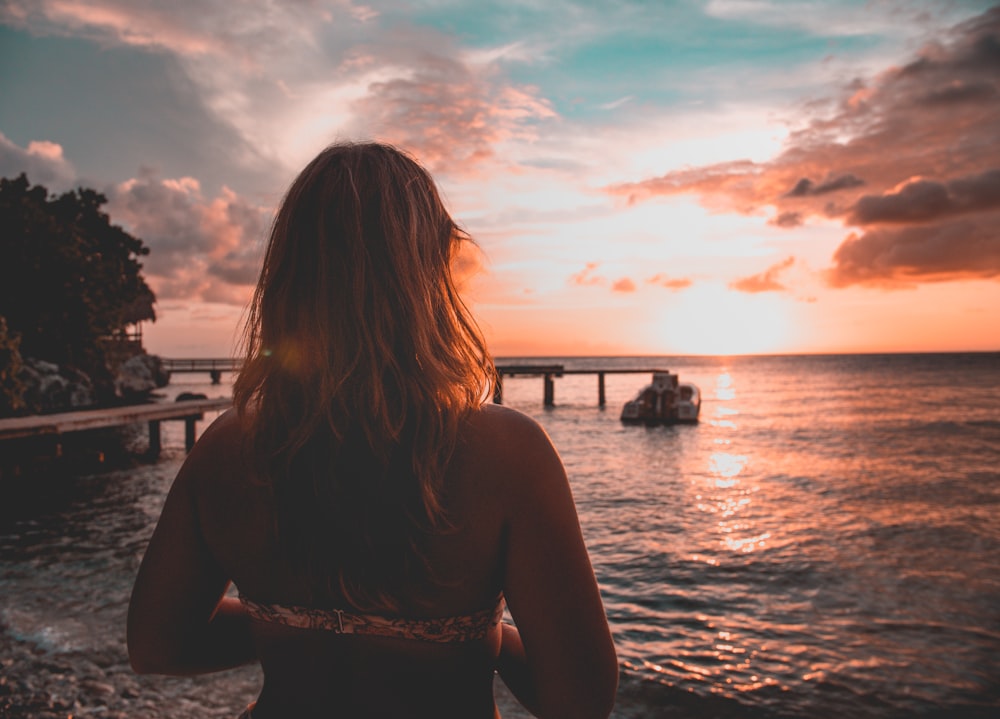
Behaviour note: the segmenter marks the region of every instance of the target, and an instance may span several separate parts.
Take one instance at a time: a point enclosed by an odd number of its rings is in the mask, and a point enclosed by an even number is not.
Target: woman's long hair
[[[392,146],[367,143],[332,145],[315,158],[292,183],[275,218],[245,330],[246,359],[234,387],[235,406],[247,424],[250,456],[273,501],[277,541],[295,570],[309,578],[315,601],[340,596],[356,607],[398,609],[405,590],[434,579],[423,554],[427,536],[448,529],[447,490],[443,480],[463,416],[490,395],[496,371],[478,328],[458,295],[450,268],[460,243],[469,239],[446,212],[431,176],[415,161]]]

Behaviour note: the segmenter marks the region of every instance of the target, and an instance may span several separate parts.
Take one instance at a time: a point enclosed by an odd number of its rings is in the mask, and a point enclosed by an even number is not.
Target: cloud
[[[917,282],[946,281],[958,278],[1000,278],[1000,239],[995,228],[1000,227],[1000,211],[985,215],[982,222],[963,220],[926,225],[917,225],[901,228],[877,228],[860,235],[854,233],[836,250],[833,267],[827,273],[828,282],[835,287],[863,284],[892,288],[912,287]]]
[[[151,0],[11,0],[0,6],[0,21],[37,32],[84,37],[107,44],[120,44],[166,51],[182,57],[210,56],[216,61],[234,60],[246,66],[260,67],[264,58],[271,57],[294,35],[301,44],[315,45],[315,29],[335,19],[362,22],[371,21],[378,13],[367,6],[346,0],[333,0],[325,3],[331,9],[321,9],[309,0],[292,0],[277,7],[267,0],[241,0],[238,4],[221,0],[173,0],[169,3]]]
[[[950,278],[991,276],[1000,230],[992,211],[998,208],[1000,164],[1000,7],[996,7],[951,29],[936,42],[926,44],[908,63],[889,68],[872,79],[859,78],[845,86],[833,112],[812,115],[802,127],[789,135],[782,153],[766,163],[740,160],[670,171],[657,177],[607,187],[607,191],[635,203],[669,195],[693,194],[714,211],[772,215],[769,224],[788,228],[807,224],[812,218],[833,219],[862,228],[880,225],[862,233],[852,232],[837,252],[829,276],[833,285],[863,284],[887,287]],[[715,13],[746,14],[755,3],[715,2]],[[943,252],[944,237],[957,244],[953,254]],[[829,103],[808,104],[805,111],[817,113]],[[961,215],[961,223],[945,221]]]
[[[730,288],[741,292],[755,294],[755,293],[784,291],[788,289],[778,278],[795,264],[795,257],[788,258],[770,267],[761,273],[736,280],[729,284]]]
[[[612,101],[598,105],[599,109],[606,110],[614,110],[630,102],[635,99],[634,95],[628,95]]]
[[[673,278],[663,274],[657,274],[645,280],[647,284],[653,284],[675,291],[683,290],[689,287],[694,283],[690,278]]]
[[[803,216],[800,212],[790,211],[780,213],[769,221],[769,224],[779,227],[786,228],[798,227],[804,224],[805,220]]]
[[[250,203],[226,187],[214,198],[205,197],[198,181],[193,178],[159,179],[152,170],[144,170],[139,176],[118,185],[107,192],[111,217],[143,240],[151,250],[145,261],[144,271],[160,299],[180,298],[244,305],[257,278],[263,245],[271,211]]]
[[[881,33],[891,28],[897,28],[899,24],[893,13],[879,13],[878,4],[865,3],[853,6],[826,2],[782,0],[710,0],[705,6],[706,14],[723,19],[774,27],[793,29],[824,37],[839,36],[863,36]],[[914,6],[913,10],[925,13],[929,10],[921,4]],[[893,9],[897,12],[907,9],[906,5],[901,4]]]
[[[588,262],[583,270],[575,274],[570,277],[570,283],[579,286],[594,286],[606,284],[607,279],[594,273],[600,264],[595,262]]]
[[[846,174],[838,177],[828,179],[822,183],[816,184],[808,178],[803,178],[798,181],[793,189],[787,193],[786,197],[801,197],[816,196],[864,185],[864,181],[851,174]]]
[[[571,276],[569,279],[571,285],[584,287],[609,286],[609,280],[604,276],[597,274],[598,262],[588,262],[583,270]],[[610,288],[612,292],[625,294],[634,292],[638,289],[635,283],[630,277],[622,277],[610,283]]]
[[[364,96],[353,102],[354,124],[349,126],[351,132],[359,134],[367,133],[414,151],[432,171],[466,175],[483,161],[494,157],[496,145],[512,139],[530,140],[536,137],[532,122],[555,117],[552,107],[530,87],[518,87],[508,84],[488,66],[470,66],[456,57],[417,50],[408,61],[409,70],[403,75],[370,83]]]
[[[586,266],[579,272],[569,278],[570,284],[577,285],[581,287],[591,287],[604,284],[608,281],[599,275],[594,274],[599,266],[598,262],[588,262]]]
[[[460,291],[464,290],[474,278],[479,277],[484,271],[485,265],[484,254],[481,248],[473,241],[463,241],[458,246],[457,250],[452,259],[451,266],[452,277]]]
[[[11,177],[24,173],[33,184],[41,184],[51,191],[64,191],[70,189],[76,176],[76,172],[72,165],[63,155],[63,149],[59,144],[47,141],[31,141],[26,148],[21,148],[0,132],[0,176]]]
[[[337,139],[379,138],[409,149],[434,171],[461,175],[474,173],[485,160],[502,157],[496,146],[511,140],[534,140],[537,122],[556,117],[553,109],[534,87],[510,81],[502,70],[518,44],[492,52],[464,52],[451,37],[413,24],[404,10],[390,4],[387,17],[371,6],[349,0],[272,2],[268,0],[180,0],[167,4],[154,0],[41,0],[35,3],[11,1],[0,7],[0,21],[35,32],[85,37],[101,43],[140,47],[172,55],[193,85],[210,115],[237,134],[241,165],[257,170],[300,167],[322,147]]]
[[[109,199],[106,209],[112,221],[144,241],[150,252],[143,260],[145,275],[161,301],[175,298],[196,299],[242,305],[247,301],[251,287],[257,282],[263,244],[273,210],[249,202],[225,186],[215,198],[205,197],[198,179],[190,177],[159,179],[153,169],[141,169],[138,177],[100,190]],[[58,143],[32,140],[24,150],[0,133],[0,176],[14,176],[23,172],[32,183],[43,185],[52,192],[66,191],[78,185],[94,185],[80,179]]]
[[[989,210],[1000,209],[1000,169],[995,169],[977,175],[958,178],[947,182],[931,181],[917,178],[906,182],[898,189],[882,195],[861,197],[854,206],[848,221],[855,225],[866,225],[880,223],[906,223],[932,221],[951,216]]]

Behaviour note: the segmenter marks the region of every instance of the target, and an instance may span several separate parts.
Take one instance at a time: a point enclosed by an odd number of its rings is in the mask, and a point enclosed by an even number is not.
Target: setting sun
[[[723,355],[783,352],[789,345],[793,330],[786,305],[774,296],[744,295],[717,285],[704,284],[693,288],[675,303],[664,308],[661,330],[663,339],[674,351],[684,354],[710,354]]]

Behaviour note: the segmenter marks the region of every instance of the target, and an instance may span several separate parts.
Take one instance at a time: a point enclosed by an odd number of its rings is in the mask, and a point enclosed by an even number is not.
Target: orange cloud
[[[672,278],[663,274],[656,274],[646,280],[646,283],[658,285],[674,291],[678,291],[690,287],[694,282],[688,278]]]
[[[768,224],[789,228],[807,223],[811,217],[840,218],[846,225],[877,226],[861,234],[851,233],[836,253],[828,279],[836,288],[858,283],[892,288],[909,283],[998,276],[995,259],[1000,252],[1000,228],[995,211],[1000,207],[1000,77],[997,71],[997,49],[1000,45],[1000,6],[952,29],[941,42],[927,45],[911,62],[889,69],[871,81],[856,81],[847,88],[831,117],[814,117],[803,129],[791,134],[782,153],[770,162],[735,161],[668,172],[662,176],[606,188],[610,193],[638,203],[661,195],[694,194],[712,210],[753,214],[776,209]],[[736,282],[747,289],[781,284],[766,273]]]
[[[619,279],[614,282],[611,288],[613,292],[628,293],[636,292],[636,285],[630,278],[625,277]]]
[[[973,221],[967,219],[951,222],[874,229],[860,235],[853,233],[839,246],[834,257],[834,265],[826,274],[828,282],[835,287],[864,284],[890,288],[910,287],[919,282],[936,282],[967,278],[1000,278],[1000,244],[997,237],[997,229],[1000,225],[1000,212],[995,212]]]
[[[595,274],[595,272],[600,263],[588,262],[583,270],[575,274],[570,277],[570,283],[574,285],[583,286],[593,286],[605,284],[607,281],[605,278]]]
[[[742,292],[751,293],[784,291],[788,288],[779,281],[779,276],[795,264],[795,257],[788,257],[787,259],[770,267],[761,273],[739,279],[730,283],[729,288]]]
[[[957,215],[1000,209],[1000,169],[993,169],[978,175],[961,177],[947,182],[938,182],[918,178],[907,182],[898,189],[882,195],[864,196],[857,201],[848,220],[851,224],[862,225],[881,223],[907,223],[932,221]]]

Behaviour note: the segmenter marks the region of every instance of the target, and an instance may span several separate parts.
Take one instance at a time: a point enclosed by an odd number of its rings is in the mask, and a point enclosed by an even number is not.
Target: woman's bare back
[[[561,464],[547,437],[534,421],[514,411],[486,405],[470,415],[460,431],[445,483],[450,530],[432,538],[425,553],[435,581],[409,588],[401,599],[404,618],[421,619],[468,615],[490,607],[503,592],[523,638],[528,683],[521,689],[523,702],[552,702],[572,710],[602,676],[605,687],[617,679],[613,648]],[[342,713],[348,716],[445,716],[494,717],[492,682],[495,668],[504,668],[502,629],[497,627],[476,641],[428,642],[386,637],[353,636],[320,630],[295,628],[243,617],[266,678],[254,719],[290,715],[306,717]],[[221,590],[228,579],[255,603],[302,606],[312,604],[307,580],[293,573],[273,538],[273,517],[266,490],[247,463],[241,419],[231,411],[215,422],[198,443],[178,477],[173,491],[196,517],[195,535],[185,540],[210,557]],[[182,576],[170,587],[160,572],[141,572],[137,585],[140,612],[145,592],[190,593],[193,579]],[[323,606],[352,610],[342,597],[323,597]],[[161,523],[170,534],[175,520],[166,507]],[[518,693],[518,671],[508,681]],[[591,709],[602,703],[584,700]]]

